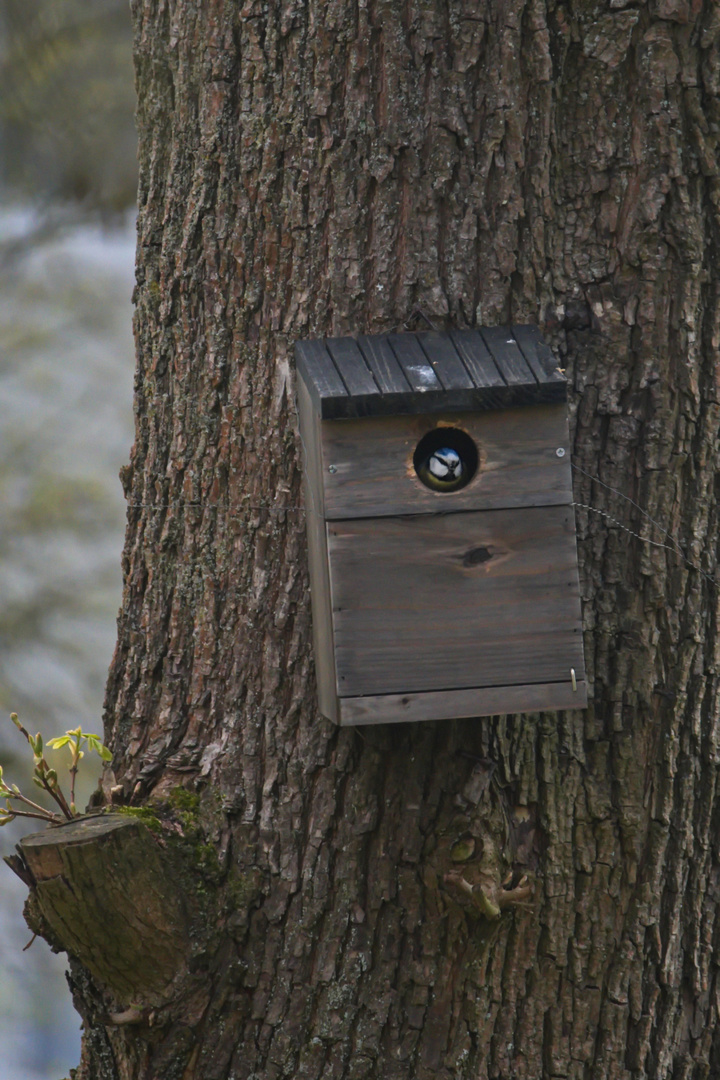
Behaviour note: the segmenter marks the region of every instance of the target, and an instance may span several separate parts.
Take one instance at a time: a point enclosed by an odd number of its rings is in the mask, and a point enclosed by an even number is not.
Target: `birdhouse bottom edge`
[[[342,726],[355,726],[372,724],[454,719],[516,713],[581,709],[587,707],[587,687],[585,681],[579,679],[575,681],[423,692],[414,692],[340,698],[337,702],[337,717],[330,717]]]

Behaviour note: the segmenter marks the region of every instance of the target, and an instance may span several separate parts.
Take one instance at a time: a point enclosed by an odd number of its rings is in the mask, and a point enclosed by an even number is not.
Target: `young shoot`
[[[97,752],[103,761],[107,762],[112,759],[112,754],[102,743],[99,736],[89,733],[84,733],[79,725],[76,729],[70,730],[63,735],[49,740],[48,745],[53,749],[60,749],[67,746],[71,756],[69,770],[71,779],[70,800],[70,809],[73,816],[77,814],[75,803],[75,786],[79,763],[85,752],[82,748],[83,743],[87,743],[88,750]]]
[[[71,758],[69,768],[71,779],[71,790],[69,804],[59,784],[56,770],[50,767],[44,755],[43,739],[40,733],[33,737],[21,723],[16,713],[12,713],[10,719],[25,738],[33,754],[33,782],[50,796],[56,805],[57,810],[49,810],[23,795],[16,784],[8,785],[3,778],[3,771],[0,765],[0,800],[5,799],[5,807],[0,807],[0,827],[19,817],[35,818],[56,825],[72,819],[78,813],[75,804],[75,784],[79,763],[84,755],[83,744],[87,744],[88,750],[97,752],[103,761],[108,761],[113,757],[97,735],[83,732],[81,726],[49,741],[48,745],[55,750],[68,745]]]

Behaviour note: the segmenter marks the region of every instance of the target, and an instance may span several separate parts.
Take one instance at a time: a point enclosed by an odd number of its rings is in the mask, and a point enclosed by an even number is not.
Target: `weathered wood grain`
[[[452,338],[447,333],[431,332],[417,335],[417,339],[423,349],[444,389],[473,388],[474,383],[454,345]]]
[[[326,529],[323,513],[323,478],[319,428],[320,421],[310,399],[309,391],[303,379],[299,377],[297,394],[299,430],[305,459],[303,474],[303,488],[312,602],[312,630],[318,702],[319,710],[331,720],[337,721],[336,676]]]
[[[450,335],[477,387],[505,386],[505,382],[498,368],[479,331],[472,329],[464,330],[452,329]]]
[[[375,379],[383,394],[408,394],[411,388],[385,335],[363,336],[358,337],[358,345],[362,352],[368,365],[373,373]]]
[[[299,341],[295,348],[296,364],[312,396],[318,405],[327,398],[343,399],[348,396],[348,391],[330,356],[324,342],[315,340]]]
[[[333,338],[296,344],[297,369],[307,381],[311,396],[322,419],[335,419],[419,413],[447,409],[481,411],[566,400],[566,382],[536,326],[426,332]],[[527,345],[524,354],[515,338],[516,329]]]
[[[539,383],[544,383],[550,381],[556,381],[560,378],[564,377],[552,352],[540,333],[537,327],[530,325],[513,325],[512,332],[514,337],[521,349],[525,359]]]
[[[378,385],[355,339],[350,337],[328,339],[325,343],[329,353],[342,378],[351,396],[372,396],[380,393]]]
[[[364,519],[327,523],[338,694],[342,697],[433,690],[566,681],[573,667],[577,678],[584,678],[579,595],[572,509],[565,506],[413,517]]]
[[[569,453],[558,459],[556,448],[569,446],[565,405],[560,404],[498,412],[466,413],[324,421],[321,426],[325,515],[330,520],[355,517],[447,512],[475,509],[566,504],[572,501],[572,483]],[[430,490],[418,479],[411,460],[420,437],[439,424],[461,428],[471,436],[478,447],[480,466],[476,475],[467,487],[448,495]]]
[[[581,709],[587,706],[587,691],[586,682],[577,682],[575,691],[571,682],[564,682],[455,690],[437,692],[413,693],[344,698],[339,701],[339,723],[344,726],[387,723],[415,722],[516,713],[538,712],[542,710]]]
[[[526,362],[510,328],[506,327],[481,327],[480,332],[505,382],[509,385],[515,385],[532,386],[536,381],[530,368]]]
[[[415,335],[411,334],[390,334],[387,339],[396,356],[405,376],[416,395],[421,395],[431,391],[440,391],[444,389],[427,357]]]
[[[380,416],[409,415],[421,413],[456,411],[485,411],[564,402],[567,398],[567,387],[564,380],[542,383],[504,385],[472,389],[460,388],[445,390],[439,388],[419,394],[415,391],[404,393],[373,394],[354,397],[337,395],[318,398],[318,410],[323,419],[350,419]]]

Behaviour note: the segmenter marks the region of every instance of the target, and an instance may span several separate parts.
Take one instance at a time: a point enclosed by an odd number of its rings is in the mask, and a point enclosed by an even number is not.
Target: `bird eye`
[[[418,477],[428,488],[440,492],[450,492],[458,490],[465,486],[474,476],[478,466],[478,452],[473,440],[463,430],[452,428],[435,428],[424,436],[418,443],[413,458],[413,463]]]

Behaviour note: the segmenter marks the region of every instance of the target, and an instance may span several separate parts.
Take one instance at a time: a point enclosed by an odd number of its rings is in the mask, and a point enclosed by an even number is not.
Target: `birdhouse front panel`
[[[321,712],[341,724],[437,719],[515,711],[583,707],[586,700],[564,378],[534,326],[299,342],[297,346],[298,406],[303,454],[316,664]]]

